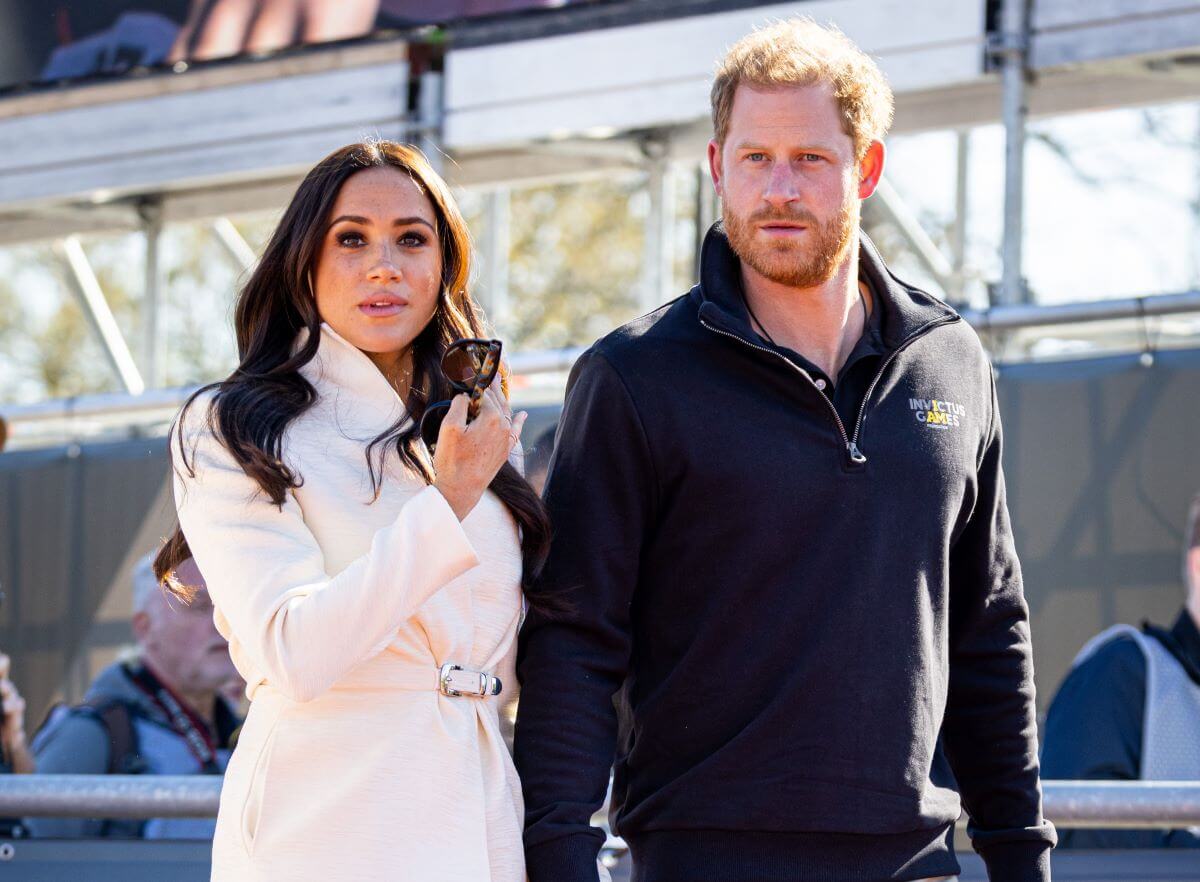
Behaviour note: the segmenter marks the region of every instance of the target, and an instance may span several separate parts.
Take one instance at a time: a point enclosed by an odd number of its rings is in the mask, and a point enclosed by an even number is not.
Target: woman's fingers
[[[490,414],[503,415],[503,410],[502,401],[494,386],[489,386],[482,394],[480,402],[480,416],[486,413]]]
[[[523,427],[528,417],[527,411],[520,411],[513,419],[512,425],[513,427],[510,435],[512,443],[510,449],[519,443]]]
[[[443,425],[448,424],[461,429],[465,429],[467,415],[469,404],[469,396],[463,392],[454,396],[451,402],[449,410],[444,420]]]
[[[487,391],[493,398],[498,408],[507,420],[511,421],[513,415],[510,404],[501,387],[494,383]]]

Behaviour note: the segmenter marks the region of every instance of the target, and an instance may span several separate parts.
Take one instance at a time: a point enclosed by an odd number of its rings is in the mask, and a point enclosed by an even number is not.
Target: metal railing
[[[67,434],[84,437],[108,427],[169,421],[195,387],[148,390],[138,395],[120,394],[101,394],[0,408],[0,414],[9,425],[14,447],[35,444],[43,437]],[[962,310],[963,318],[983,333],[1016,331],[1021,329],[1126,319],[1145,319],[1200,312],[1200,289],[1180,293],[1055,305],[1015,305]],[[507,360],[513,375],[526,376],[567,371],[583,351],[583,346],[517,353]]]
[[[1141,297],[1049,305],[1021,305],[1001,306],[984,310],[968,309],[961,313],[964,319],[981,331],[1013,331],[1028,328],[1124,319],[1139,319],[1200,312],[1200,289],[1174,294],[1163,294]]]
[[[34,775],[0,775],[0,817],[88,817],[145,819],[179,817],[216,817],[222,783],[222,777],[205,775],[183,776],[128,775]]]
[[[1092,781],[1043,781],[1043,808],[1045,816],[1060,828],[1151,829],[1174,829],[1200,825],[1200,782]]]
[[[222,779],[208,776],[0,775],[0,817],[126,817],[131,818],[216,817]],[[1044,815],[1061,828],[1167,829],[1200,826],[1200,782],[1144,782],[1044,781]]]

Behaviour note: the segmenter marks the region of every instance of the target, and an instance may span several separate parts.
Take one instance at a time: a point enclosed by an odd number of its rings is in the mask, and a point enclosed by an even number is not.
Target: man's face
[[[179,581],[196,592],[189,605],[174,598],[155,598],[146,611],[137,613],[132,623],[147,662],[181,692],[207,692],[221,689],[238,676],[229,655],[227,642],[217,631],[213,622],[213,607],[203,578],[192,559],[188,559],[175,570]]]
[[[812,287],[830,280],[846,259],[858,228],[860,201],[874,191],[883,167],[883,145],[875,141],[861,162],[856,158],[853,139],[845,132],[838,104],[828,84],[763,89],[743,84],[736,89],[724,144],[709,143],[709,162],[714,184],[723,204],[723,217],[730,244],[746,266],[766,279],[793,287]]]

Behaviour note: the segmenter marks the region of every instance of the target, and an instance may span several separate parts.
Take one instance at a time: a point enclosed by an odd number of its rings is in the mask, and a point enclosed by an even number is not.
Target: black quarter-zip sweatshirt
[[[952,825],[965,805],[975,845],[995,882],[1047,881],[1054,831],[1041,814],[1028,616],[1004,496],[1000,427],[991,368],[974,331],[941,301],[893,277],[865,236],[860,244],[860,274],[875,296],[881,352],[852,421],[846,421],[793,353],[773,347],[754,334],[740,293],[740,266],[719,225],[707,234],[699,284],[691,292],[600,340],[578,361],[572,373],[545,494],[556,532],[542,587],[563,593],[571,609],[554,617],[532,611],[522,631],[518,670],[522,684],[515,750],[525,795],[527,868],[531,882],[594,882],[601,835],[588,821],[603,799],[614,760],[612,824],[630,844],[640,882],[876,882],[955,874]],[[941,785],[939,737],[959,792]]]

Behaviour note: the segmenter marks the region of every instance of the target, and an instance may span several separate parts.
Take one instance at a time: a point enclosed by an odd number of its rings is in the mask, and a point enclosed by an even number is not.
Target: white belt
[[[453,697],[485,697],[499,695],[503,687],[500,679],[485,672],[467,669],[459,665],[449,662],[442,665],[439,670],[438,688],[442,694]]]

